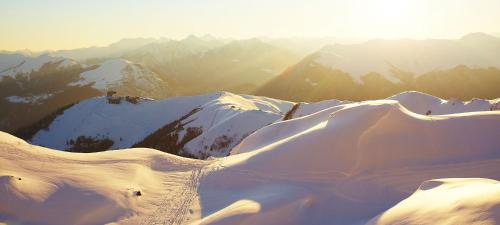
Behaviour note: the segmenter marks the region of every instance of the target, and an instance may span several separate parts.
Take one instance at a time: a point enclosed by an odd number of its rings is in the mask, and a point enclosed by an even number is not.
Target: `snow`
[[[145,137],[163,126],[179,118],[213,97],[209,95],[200,97],[176,97],[159,101],[144,101],[137,104],[133,104],[123,100],[120,104],[109,104],[106,97],[98,97],[85,100],[68,109],[51,123],[48,130],[41,130],[32,138],[30,142],[35,144],[63,150],[69,147],[66,142],[70,140],[76,140],[77,136],[105,137],[111,139],[114,143],[113,148],[122,148],[129,147],[140,141]]]
[[[331,100],[326,100],[318,102],[312,103],[299,103],[298,109],[293,113],[292,118],[296,118],[306,116],[323,110],[329,108],[344,104],[347,104],[351,102],[347,101],[342,101],[333,99]]]
[[[26,57],[20,54],[0,54],[0,73],[1,73],[11,68],[21,64],[24,60],[25,58]]]
[[[61,57],[55,57],[48,54],[44,54],[36,57],[28,57],[16,55],[2,55],[0,58],[0,77],[7,76],[13,77],[20,74],[26,75],[39,70],[45,65],[49,63],[59,63],[58,68],[64,69],[73,66],[78,65],[78,63],[70,59],[65,58]]]
[[[490,111],[491,108],[496,106],[500,102],[500,98],[492,100],[474,99],[467,102],[463,102],[457,99],[445,100],[426,94],[420,92],[412,91],[404,92],[390,97],[386,99],[396,100],[406,107],[408,109],[414,112],[421,114],[425,114],[428,112],[433,115],[437,115],[457,113],[480,111]]]
[[[411,111],[400,102],[392,99],[385,99],[336,105],[308,115],[271,124],[258,130],[247,137],[233,149],[230,156],[203,161],[186,159],[150,149],[128,149],[85,154],[56,151],[32,145],[0,132],[0,202],[10,202],[0,205],[0,220],[36,224],[103,224],[107,223],[134,224],[142,223],[215,224],[392,224],[396,223],[419,224],[495,224],[500,222],[500,182],[500,153],[498,149],[498,135],[500,131],[500,111],[484,111],[425,115]],[[217,104],[237,105],[245,109],[254,109],[252,105],[232,94],[223,92],[213,94],[197,103],[202,104],[212,101]],[[179,101],[188,99],[195,106],[196,97],[182,97],[164,101]],[[213,124],[223,124],[228,117],[215,116]],[[273,107],[268,107],[264,112],[271,113]],[[454,106],[444,104],[451,112]],[[222,111],[230,116],[234,111]],[[136,191],[141,191],[142,196],[135,196]],[[129,107],[120,110],[134,111]],[[413,97],[417,93],[405,93]]]
[[[226,92],[222,92],[220,97],[201,106],[202,110],[186,119],[188,121],[194,120],[188,125],[191,127],[202,127],[203,133],[188,143],[185,147],[185,151],[190,153],[198,158],[202,158],[200,154],[215,156],[226,156],[233,147],[240,142],[243,138],[257,130],[282,118],[284,113],[291,108],[292,103],[288,102],[280,102],[273,99],[260,97],[240,96]],[[230,141],[228,145],[218,148],[216,146],[210,147],[216,142],[217,138]],[[181,132],[180,137],[185,135]]]
[[[159,82],[160,78],[152,72],[146,69],[132,63],[128,61],[120,59],[114,59],[112,60],[108,60],[95,69],[81,73],[82,80],[77,81],[70,84],[70,85],[75,86],[79,86],[86,85],[92,83],[93,87],[99,90],[106,90],[113,87],[117,87],[123,85],[126,80],[129,79],[135,80],[137,82],[141,85],[148,85],[146,83],[155,82],[148,79],[152,78]]]
[[[406,224],[493,224],[500,220],[500,216],[498,208],[500,200],[500,182],[489,179],[470,178],[466,179],[460,178],[452,179],[438,179],[424,182],[418,190],[408,198],[399,203],[379,216],[371,220],[369,224],[394,224],[404,220]]]
[[[53,96],[53,94],[40,94],[42,95],[25,96],[27,97],[17,96],[11,96],[5,97],[6,100],[12,103],[16,103],[33,104],[41,104],[40,100],[41,101],[47,100],[49,98]]]
[[[151,224],[155,218],[148,215],[159,213],[167,218],[174,218],[175,215],[163,214],[158,208],[170,205],[180,205],[185,197],[189,198],[192,193],[185,191],[191,174],[207,162],[196,161],[162,153],[151,149],[131,149],[123,151],[113,151],[94,154],[79,154],[56,151],[28,144],[5,133],[0,132],[0,189],[0,221],[9,224],[104,224],[114,222],[122,224],[137,224],[144,222]],[[135,196],[136,191],[141,191],[141,196]],[[168,196],[176,196],[169,200]]]
[[[238,144],[240,140],[256,130],[282,118],[283,113],[290,109],[293,103],[263,97],[241,96],[225,92],[216,92],[205,95],[185,97],[177,97],[164,100],[152,101],[142,101],[138,104],[133,104],[123,100],[120,104],[109,104],[104,96],[83,101],[70,108],[52,122],[47,130],[40,130],[30,141],[31,143],[61,150],[69,149],[68,141],[73,140],[80,136],[86,136],[100,138],[107,138],[113,141],[113,149],[130,147],[160,128],[180,118],[196,108],[201,110],[182,121],[188,123],[185,127],[193,127],[200,128],[203,133],[185,146],[187,152],[200,158],[202,153],[217,156],[225,156],[234,145]],[[213,143],[224,138],[230,139],[231,143],[224,147],[210,150]],[[187,131],[183,130],[178,134],[181,141]]]
[[[223,162],[218,172],[204,178],[201,184],[202,193],[201,202],[206,197],[206,215],[209,215],[240,199],[248,199],[258,202],[262,212],[251,214],[241,214],[239,219],[251,223],[259,223],[264,216],[266,223],[276,223],[309,224],[362,224],[405,198],[425,180],[447,177],[481,177],[499,179],[498,175],[500,155],[497,149],[500,120],[500,112],[482,112],[455,114],[440,116],[426,116],[410,112],[394,100],[380,100],[338,106],[304,117],[277,123],[263,128],[248,137],[232,150],[232,155]],[[222,200],[213,200],[220,198],[227,192],[233,193]],[[265,216],[272,213],[271,218]]]
[[[312,86],[316,86],[319,84],[317,82],[313,82],[310,78],[306,78],[305,81]]]

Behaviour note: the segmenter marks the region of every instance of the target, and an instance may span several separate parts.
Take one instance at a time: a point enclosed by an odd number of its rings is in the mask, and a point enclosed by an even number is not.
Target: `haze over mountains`
[[[500,133],[500,38],[482,33],[474,33],[457,40],[376,40],[336,43],[340,39],[278,39],[256,38],[241,40],[220,39],[207,35],[199,37],[192,35],[182,40],[140,38],[122,40],[109,46],[57,51],[43,54],[13,52],[0,54],[0,210],[0,222],[28,224],[197,224],[390,224],[406,221],[410,224],[494,224],[500,221],[498,137]]]
[[[459,98],[466,101],[474,97],[485,98],[495,98],[500,96],[498,85],[500,81],[500,39],[484,33],[474,33],[457,40],[413,40],[409,39],[395,40],[373,40],[355,43],[340,39],[316,38],[309,39],[287,38],[280,39],[258,38],[242,40],[219,39],[209,35],[201,36],[192,35],[180,40],[144,38],[124,39],[108,46],[56,51],[41,55],[33,54],[6,53],[0,54],[0,105],[3,109],[0,116],[0,129],[8,131],[14,131],[30,124],[66,105],[88,98],[102,95],[109,91],[116,91],[121,95],[146,97],[159,99],[172,96],[202,94],[219,90],[243,94],[253,94],[294,101],[317,101],[329,99],[360,100],[384,98],[406,90],[417,90],[445,98]],[[334,44],[341,41],[346,44]]]
[[[257,90],[256,94],[284,99],[300,101],[315,101],[332,98],[336,99],[359,100],[383,98],[405,90],[416,90],[446,98],[453,98],[470,99],[474,97],[493,98],[500,96],[498,86],[500,79],[500,39],[481,33],[473,33],[465,36],[458,40],[373,40],[357,44],[345,45],[334,45],[326,46],[319,51],[308,56]]]
[[[0,1],[0,225],[261,225],[500,225],[500,69],[500,0],[276,0],[264,1],[230,0],[205,1],[193,0],[92,0],[80,1],[38,0]]]

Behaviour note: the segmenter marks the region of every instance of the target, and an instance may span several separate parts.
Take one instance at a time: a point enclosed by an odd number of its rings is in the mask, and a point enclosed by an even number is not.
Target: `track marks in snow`
[[[148,218],[144,220],[141,224],[145,225],[162,224],[184,224],[187,218],[189,211],[190,207],[197,197],[198,195],[197,191],[200,180],[204,173],[204,167],[202,166],[193,170],[192,170],[189,176],[184,183],[182,187],[182,192],[177,195],[167,195],[163,196],[158,207]]]

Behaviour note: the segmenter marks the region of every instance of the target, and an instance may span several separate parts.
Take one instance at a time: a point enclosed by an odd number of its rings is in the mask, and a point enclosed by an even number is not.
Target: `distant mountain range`
[[[0,129],[7,131],[13,131],[21,127],[26,126],[38,120],[59,108],[72,103],[91,97],[103,95],[109,90],[119,91],[122,95],[142,96],[156,98],[162,98],[172,95],[168,83],[158,75],[142,65],[121,59],[109,60],[97,65],[87,65],[71,59],[46,55],[35,57],[29,57],[17,54],[0,54],[0,109]]]
[[[337,99],[360,100],[383,98],[405,90],[418,90],[438,96],[447,98],[454,97],[465,99],[470,99],[474,97],[493,98],[500,96],[500,70],[500,39],[492,36],[480,33],[466,35],[460,40],[373,40],[359,44],[326,46],[319,51],[308,56],[257,90],[254,94],[298,101],[315,101],[333,98]]]
[[[457,40],[373,40],[355,43],[339,39],[311,39],[289,38],[280,39],[258,38],[242,40],[222,39],[209,36],[189,36],[181,40],[144,38],[124,39],[108,46],[57,51],[40,55],[28,51],[0,53],[0,130],[13,131],[30,124],[62,107],[85,99],[104,95],[109,91],[116,91],[121,96],[136,96],[159,99],[178,95],[196,95],[216,91],[228,91],[240,94],[249,94],[265,96],[286,100],[312,102],[328,99],[353,100],[380,99],[406,90],[417,90],[445,98],[459,98],[465,100],[475,98],[500,98],[500,39],[483,33],[474,33]]]

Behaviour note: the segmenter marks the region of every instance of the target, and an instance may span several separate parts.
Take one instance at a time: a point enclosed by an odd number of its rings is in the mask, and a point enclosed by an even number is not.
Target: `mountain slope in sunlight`
[[[403,221],[408,224],[463,223],[498,223],[500,200],[496,197],[500,189],[498,184],[500,156],[497,139],[500,132],[500,111],[484,111],[439,115],[425,115],[412,112],[409,108],[419,110],[439,104],[440,110],[433,108],[436,112],[455,112],[453,106],[440,101],[436,98],[418,93],[405,93],[392,97],[401,101],[383,100],[338,104],[332,101],[332,106],[312,114],[271,124],[260,129],[247,137],[233,149],[230,156],[203,161],[186,159],[149,149],[129,149],[85,154],[56,151],[32,145],[4,133],[0,133],[0,200],[11,204],[0,206],[0,218],[5,221],[54,224],[99,224],[115,222],[122,224],[152,223],[251,224],[389,224]],[[269,110],[286,106],[291,107],[290,103],[281,106],[274,100],[261,99],[262,109]],[[419,103],[404,107],[406,99],[422,99]],[[460,177],[465,179],[442,179]],[[435,203],[429,205],[429,198]]]
[[[258,89],[254,94],[295,101],[317,101],[329,99],[358,100],[381,99],[403,91],[416,90],[444,98],[457,98],[468,100],[475,97],[484,98],[495,98],[500,97],[498,86],[500,82],[500,39],[484,34],[470,34],[458,40],[373,40],[358,44],[326,46],[321,50],[308,56],[273,79]]]
[[[31,123],[66,105],[91,97],[103,95],[108,91],[117,91],[122,95],[140,96],[158,98],[169,96],[173,94],[170,85],[158,75],[141,65],[122,60],[108,60],[101,64],[90,66],[67,58],[44,55],[33,57],[24,56],[16,54],[1,54],[0,59],[0,109],[0,129],[6,131],[14,131]]]
[[[63,150],[88,152],[131,147],[147,147],[156,148],[170,153],[188,155],[200,158],[205,158],[209,156],[226,156],[231,148],[252,132],[281,118],[285,112],[289,110],[293,103],[260,97],[234,95],[226,92],[218,92],[205,95],[188,97],[176,97],[164,100],[155,100],[138,98],[108,97],[91,98],[64,110],[58,115],[47,120],[43,120],[19,132],[20,136],[29,139],[31,143]]]

